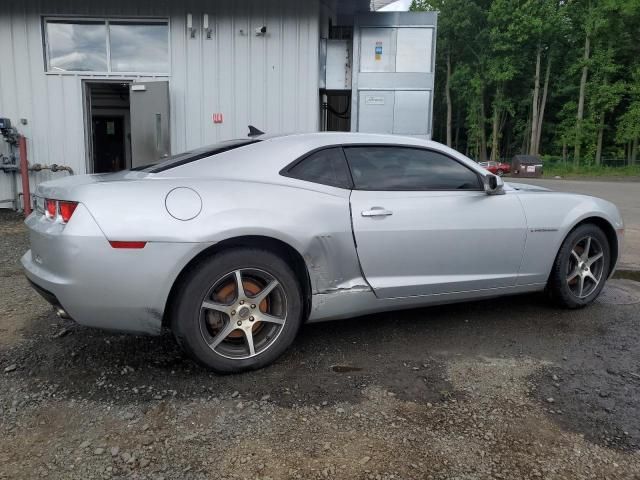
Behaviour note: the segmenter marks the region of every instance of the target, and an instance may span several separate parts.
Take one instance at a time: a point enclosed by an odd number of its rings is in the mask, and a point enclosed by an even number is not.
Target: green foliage
[[[487,154],[481,150],[491,146],[492,132],[497,132],[498,156],[507,157],[527,151],[531,135],[536,61],[540,61],[539,100],[541,105],[546,66],[551,67],[540,137],[540,152],[558,156],[567,155],[570,164],[576,143],[580,145],[580,162],[585,169],[599,157],[640,158],[640,35],[640,0],[413,0],[411,10],[435,10],[439,12],[436,69],[436,93],[434,107],[434,139],[444,142],[446,135],[446,97],[445,93],[447,56],[451,65],[450,87],[453,113],[454,147],[477,158]],[[580,82],[585,66],[587,74],[584,95],[584,112],[582,121],[577,121]],[[585,43],[589,43],[589,55],[584,59]]]
[[[613,177],[617,176],[622,177],[640,177],[640,165],[625,165],[617,167],[588,164],[577,166],[570,163],[565,164],[560,162],[544,166],[544,177],[548,178],[558,176],[565,178],[577,177],[581,176],[590,177],[599,177],[604,176],[609,177]]]
[[[617,143],[623,143],[632,142],[640,137],[640,67],[637,67],[632,74],[631,82],[629,83],[627,93],[630,99],[628,108],[620,115],[617,126],[616,139]]]

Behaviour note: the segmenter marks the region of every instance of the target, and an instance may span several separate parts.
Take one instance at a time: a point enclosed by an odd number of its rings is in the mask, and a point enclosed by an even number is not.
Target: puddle
[[[335,365],[331,366],[331,371],[338,373],[343,373],[358,372],[364,370],[362,369],[363,368],[346,365]]]
[[[640,282],[624,278],[617,278],[609,281],[596,301],[599,303],[611,305],[630,305],[640,303]]]

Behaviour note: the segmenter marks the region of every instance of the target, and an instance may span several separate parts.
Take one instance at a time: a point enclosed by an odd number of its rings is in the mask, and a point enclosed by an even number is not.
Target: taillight
[[[57,213],[57,202],[54,200],[49,199],[45,199],[45,214],[47,218],[53,219],[56,217]]]
[[[70,219],[74,212],[78,204],[77,202],[63,201],[59,201],[59,212],[61,219],[63,223],[67,223]]]
[[[72,216],[79,202],[66,201],[50,199],[44,199],[44,204],[45,216],[49,219],[54,220],[59,219],[61,223],[67,223]]]

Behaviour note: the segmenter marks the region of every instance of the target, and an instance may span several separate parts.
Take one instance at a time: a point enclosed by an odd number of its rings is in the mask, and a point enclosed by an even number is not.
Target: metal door
[[[359,131],[370,133],[375,133],[392,134],[394,129],[394,110],[395,96],[393,91],[378,91],[370,90],[358,92],[360,97],[358,100],[360,106],[359,127]]]
[[[516,195],[488,195],[480,191],[366,191],[353,190],[351,197],[352,219],[358,254],[365,277],[379,298],[389,298],[440,294],[515,286],[521,262],[526,235],[526,223],[522,207]]]
[[[433,98],[435,61],[435,45],[437,12],[373,12],[357,15],[355,24],[353,46],[352,101],[351,131],[402,134],[430,138],[432,129],[431,123]]]
[[[169,88],[168,81],[153,81],[147,82],[134,83],[130,85],[131,133],[132,157],[132,167],[141,166],[158,162],[168,157],[171,151],[170,138],[170,119]]]

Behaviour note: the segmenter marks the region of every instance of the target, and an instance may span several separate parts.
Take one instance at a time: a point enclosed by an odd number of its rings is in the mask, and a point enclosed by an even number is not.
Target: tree
[[[529,154],[538,156],[545,109],[547,101],[552,59],[552,50],[557,44],[557,37],[561,34],[564,3],[557,0],[527,0],[522,7],[522,16],[523,20],[519,28],[523,29],[524,42],[535,49],[535,64],[534,85],[532,97],[532,108],[531,131],[529,145]],[[544,57],[546,57],[546,65],[544,79],[541,94],[541,65]]]
[[[572,157],[576,165],[587,162],[599,163],[607,156],[626,155],[629,159],[638,157],[640,114],[640,0],[414,0],[412,9],[439,10],[434,109],[434,137],[480,160],[485,160],[490,150],[492,160],[514,152],[562,156],[566,160]]]
[[[444,86],[446,105],[446,144],[451,147],[453,142],[452,137],[453,104],[451,88],[453,72],[456,60],[463,61],[462,53],[468,45],[468,41],[473,37],[473,26],[477,24],[477,16],[481,13],[477,5],[469,0],[413,0],[410,9],[412,11],[439,11],[438,34],[438,52],[445,52],[437,56],[441,62],[444,56],[446,81]]]
[[[594,26],[593,25],[595,16],[591,1],[588,1],[588,8],[583,23],[585,32],[584,41],[584,45],[582,61],[582,70],[577,108],[575,132],[574,164],[578,164],[580,160],[581,147],[583,139],[582,136],[582,123],[584,115],[584,108],[586,85],[588,75],[590,52],[591,37],[593,33]]]
[[[636,67],[632,75],[632,79],[629,89],[630,100],[628,108],[621,116],[618,123],[616,138],[617,142],[627,145],[627,159],[630,165],[636,163],[638,151],[638,140],[640,137],[640,67]]]
[[[596,140],[588,142],[588,151],[594,152],[593,157],[596,164],[601,164],[604,138],[606,116],[612,112],[620,102],[625,91],[625,84],[621,81],[611,82],[620,68],[615,62],[614,57],[615,53],[612,42],[610,40],[607,47],[597,50],[592,57],[592,68],[593,74],[592,79],[589,83],[587,89],[589,96],[589,124],[593,126],[592,130],[596,130]]]
[[[510,0],[494,0],[491,5],[488,16],[489,26],[489,49],[490,55],[488,72],[488,79],[494,90],[493,100],[492,98],[491,161],[500,159],[500,140],[507,116],[514,113],[513,101],[505,92],[509,84],[518,74],[522,67],[522,57],[520,53],[526,34],[522,26],[524,21],[522,8],[514,7],[514,2]]]

